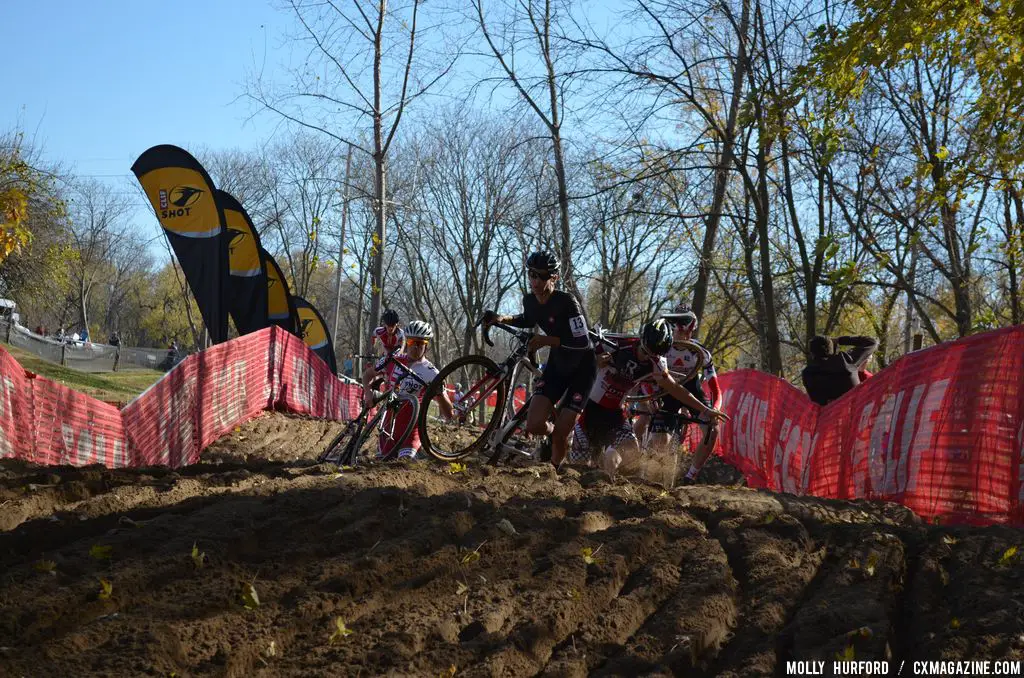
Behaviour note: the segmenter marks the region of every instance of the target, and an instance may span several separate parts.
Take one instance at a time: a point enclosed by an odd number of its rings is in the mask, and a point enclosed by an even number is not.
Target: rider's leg
[[[686,480],[695,481],[697,476],[713,450],[718,437],[718,430],[716,422],[707,424],[701,424],[700,427],[704,434],[701,441],[698,445],[691,462],[691,465],[685,476]]]
[[[552,448],[551,463],[557,468],[565,458],[568,450],[569,438],[574,428],[579,413],[568,407],[562,407],[558,411],[552,433]]]
[[[545,395],[538,393],[532,399],[527,413],[526,428],[527,433],[535,435],[550,436],[554,429],[554,424],[550,421],[554,406],[551,399]]]

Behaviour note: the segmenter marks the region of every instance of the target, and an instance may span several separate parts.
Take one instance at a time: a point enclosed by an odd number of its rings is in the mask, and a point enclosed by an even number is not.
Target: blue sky
[[[158,143],[171,143],[187,148],[255,147],[272,136],[276,121],[266,114],[249,121],[252,106],[240,98],[248,71],[262,63],[268,50],[273,52],[289,24],[289,15],[260,0],[180,0],[174,3],[116,0],[91,2],[38,0],[34,2],[0,2],[0,25],[6,26],[0,46],[0,132],[18,127],[44,147],[46,159],[66,164],[68,169],[79,176],[95,176],[130,191],[130,165],[143,150]],[[156,216],[144,215],[144,226],[157,232]],[[273,68],[279,60],[269,58],[266,63]]]
[[[95,177],[136,198],[137,184],[129,169],[135,159],[148,147],[169,142],[198,154],[198,149],[255,148],[268,142],[282,126],[281,119],[268,111],[252,115],[258,108],[243,97],[247,75],[257,68],[268,81],[287,81],[286,64],[292,55],[284,36],[297,28],[292,13],[271,0],[179,0],[173,4],[143,0],[100,0],[90,3],[74,0],[0,1],[0,25],[5,27],[0,53],[0,132],[19,129],[44,150],[45,157],[78,177]],[[155,217],[140,196],[134,221],[155,236],[161,233]],[[588,19],[611,22],[613,13],[599,3],[588,10]],[[494,101],[486,101],[489,88],[482,89],[480,106],[506,105],[505,91]],[[462,78],[472,78],[472,64],[461,63],[459,69]]]

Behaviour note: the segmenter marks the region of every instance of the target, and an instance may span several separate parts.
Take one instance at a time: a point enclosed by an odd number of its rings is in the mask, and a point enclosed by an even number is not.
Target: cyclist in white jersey
[[[670,371],[688,373],[700,362],[704,364],[702,369],[682,386],[702,403],[716,409],[721,406],[722,397],[711,353],[692,337],[698,325],[698,318],[689,306],[679,305],[672,313],[661,316],[673,326],[673,346],[665,356]],[[642,438],[649,425],[653,446],[668,449],[674,434],[684,440],[688,423],[679,420],[684,409],[690,417],[701,418],[700,427],[704,434],[693,455],[691,465],[684,477],[683,484],[694,484],[698,474],[713,450],[718,437],[718,421],[693,408],[671,396],[660,398],[660,407],[653,415],[645,413],[638,416],[635,427],[638,436]],[[692,349],[679,343],[684,341],[695,344],[701,355],[696,355]]]
[[[620,465],[628,467],[639,458],[639,445],[623,410],[626,395],[641,380],[651,378],[658,386],[694,408],[699,408],[711,418],[726,418],[724,414],[702,403],[671,378],[663,355],[669,350],[672,340],[671,330],[663,319],[644,324],[639,338],[622,340],[614,351],[606,352],[600,346],[598,361],[600,369],[582,416],[576,426],[570,459],[575,462],[587,461],[596,452],[601,453],[601,464],[607,472],[614,473]]]

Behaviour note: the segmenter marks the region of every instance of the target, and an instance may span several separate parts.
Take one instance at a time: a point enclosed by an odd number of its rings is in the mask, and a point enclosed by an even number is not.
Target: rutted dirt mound
[[[908,660],[1023,658],[1024,566],[1010,547],[1024,546],[1024,532],[1004,528],[958,529],[925,526],[901,506],[807,499],[719,485],[666,489],[643,481],[608,480],[600,472],[572,469],[559,476],[546,466],[497,470],[475,467],[454,473],[446,464],[388,465],[341,473],[309,462],[336,433],[338,425],[268,414],[212,447],[203,463],[183,470],[38,469],[7,461],[0,472],[0,675],[314,676],[399,675],[408,676],[783,675],[786,661],[855,658]],[[260,601],[244,606],[242,593],[251,584]]]

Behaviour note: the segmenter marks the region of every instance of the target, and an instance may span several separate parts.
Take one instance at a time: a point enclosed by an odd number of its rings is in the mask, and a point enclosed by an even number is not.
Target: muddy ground
[[[791,660],[893,659],[893,676],[901,660],[1024,658],[1024,566],[1012,548],[1024,545],[1024,532],[1003,528],[974,529],[928,526],[899,506],[819,500],[759,492],[732,484],[670,488],[639,480],[609,480],[598,471],[572,468],[560,475],[543,466],[497,470],[472,466],[458,471],[441,464],[388,465],[343,472],[311,462],[337,430],[337,425],[270,414],[243,427],[206,452],[204,463],[182,470],[39,469],[8,461],[0,465],[0,676],[395,676],[782,675]],[[736,479],[720,463],[708,479]]]

